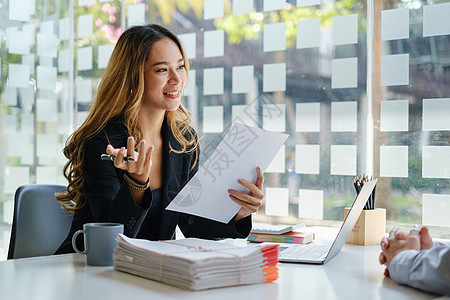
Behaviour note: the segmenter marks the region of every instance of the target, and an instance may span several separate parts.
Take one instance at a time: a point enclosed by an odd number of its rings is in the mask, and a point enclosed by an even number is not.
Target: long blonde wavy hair
[[[132,27],[123,32],[114,48],[109,62],[102,77],[95,100],[85,121],[69,138],[63,151],[68,160],[63,170],[64,175],[68,181],[67,191],[55,194],[57,199],[65,210],[76,211],[82,208],[86,203],[82,193],[82,189],[84,181],[84,156],[85,146],[89,139],[100,132],[106,125],[108,121],[115,117],[120,117],[127,129],[129,134],[134,136],[136,141],[140,141],[142,137],[142,130],[138,123],[138,114],[141,107],[144,91],[144,65],[148,59],[153,44],[164,38],[169,38],[178,46],[183,58],[187,74],[189,70],[189,64],[179,40],[171,31],[159,25],[149,24],[150,25],[136,26]],[[175,149],[170,144],[170,150],[179,153],[195,151],[195,160],[194,167],[198,159],[198,140],[193,130],[193,124],[189,114],[181,104],[176,111],[166,111],[166,119],[175,138],[180,145],[179,149]]]

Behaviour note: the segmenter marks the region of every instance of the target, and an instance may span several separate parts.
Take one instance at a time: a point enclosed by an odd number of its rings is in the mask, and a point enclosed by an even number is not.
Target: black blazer
[[[91,222],[116,222],[124,224],[124,234],[129,237],[153,240],[165,240],[175,238],[175,229],[177,224],[185,236],[209,239],[232,238],[244,238],[249,234],[251,227],[251,217],[249,216],[237,222],[233,219],[227,224],[222,223],[199,217],[182,213],[165,210],[167,206],[189,180],[198,171],[198,162],[192,171],[191,167],[195,160],[195,152],[179,154],[169,150],[169,142],[175,150],[179,145],[174,137],[166,120],[165,119],[162,127],[163,145],[163,184],[161,192],[161,209],[159,217],[159,229],[149,228],[151,220],[148,213],[152,199],[152,192],[148,188],[144,194],[144,202],[142,207],[135,204],[129,192],[127,184],[122,178],[125,171],[115,168],[112,162],[100,160],[101,154],[105,153],[107,145],[111,144],[115,148],[125,147],[128,135],[127,129],[119,119],[112,119],[103,130],[88,141],[85,150],[84,173],[83,194],[86,199],[86,205],[81,209],[75,212],[71,228],[67,237],[55,254],[70,253],[74,252],[71,242],[72,236],[77,230],[82,229],[83,224]],[[80,250],[84,248],[82,238],[77,238],[77,246]]]

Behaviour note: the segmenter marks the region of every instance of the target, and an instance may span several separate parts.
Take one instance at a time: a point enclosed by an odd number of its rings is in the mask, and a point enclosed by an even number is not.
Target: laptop
[[[346,242],[353,228],[377,182],[377,178],[364,184],[360,192],[354,202],[336,237],[331,246],[312,244],[281,244],[280,247],[279,261],[284,262],[320,264],[324,264],[330,260],[339,253]]]

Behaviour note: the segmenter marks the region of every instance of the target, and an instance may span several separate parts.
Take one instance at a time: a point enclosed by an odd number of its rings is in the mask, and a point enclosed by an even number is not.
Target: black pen
[[[101,156],[101,160],[110,161],[114,162],[116,158],[116,156],[115,155],[103,154]],[[123,158],[123,162],[131,162],[135,160],[131,157],[131,156],[127,156]]]

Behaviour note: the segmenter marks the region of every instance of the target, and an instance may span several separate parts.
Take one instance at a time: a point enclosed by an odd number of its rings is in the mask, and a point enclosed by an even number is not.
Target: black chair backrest
[[[10,243],[8,254],[8,259],[31,257],[48,255],[52,255],[64,240],[69,232],[71,224],[73,218],[73,214],[62,209],[59,203],[56,199],[54,193],[66,189],[66,187],[61,185],[50,185],[37,184],[33,185],[25,185],[18,188],[15,194],[14,212]]]

